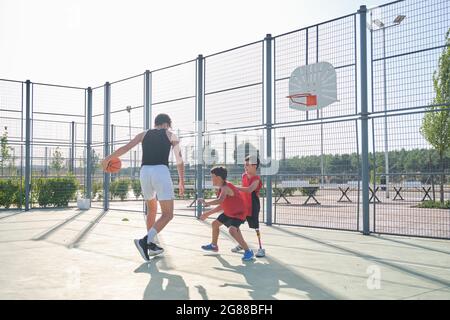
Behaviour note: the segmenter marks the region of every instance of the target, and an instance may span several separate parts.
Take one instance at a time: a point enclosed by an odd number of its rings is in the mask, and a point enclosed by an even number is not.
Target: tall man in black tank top
[[[135,244],[140,253],[145,260],[149,261],[149,255],[155,255],[163,252],[164,250],[153,242],[155,237],[172,219],[173,215],[174,205],[173,201],[174,197],[173,186],[168,166],[170,151],[172,148],[176,159],[179,178],[179,193],[181,197],[184,193],[184,166],[178,137],[168,130],[171,128],[171,120],[169,116],[165,114],[159,114],[155,119],[155,125],[154,129],[148,130],[139,134],[126,145],[120,148],[102,161],[102,165],[105,171],[109,161],[113,157],[119,157],[127,152],[141,142],[143,154],[140,177],[142,192],[147,205],[147,234],[144,238],[135,240]],[[162,213],[161,217],[155,222],[157,209],[157,201],[159,201]]]

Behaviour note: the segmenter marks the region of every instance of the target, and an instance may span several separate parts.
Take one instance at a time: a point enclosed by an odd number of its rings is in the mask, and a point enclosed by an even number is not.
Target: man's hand
[[[199,219],[202,221],[205,221],[209,215],[205,213],[203,213],[200,217]]]
[[[180,181],[178,186],[179,188],[179,196],[182,197],[184,196],[185,187],[184,186],[184,181]]]
[[[101,165],[103,169],[103,171],[107,172],[106,171],[106,170],[109,164],[109,159],[108,157],[106,158],[101,161]]]

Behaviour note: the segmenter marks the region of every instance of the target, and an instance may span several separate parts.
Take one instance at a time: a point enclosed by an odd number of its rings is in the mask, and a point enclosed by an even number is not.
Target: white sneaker
[[[233,253],[237,253],[241,251],[242,250],[244,249],[239,245],[237,245],[237,246],[231,249],[231,250]]]
[[[265,255],[265,249],[260,248],[260,250],[259,248],[255,256],[258,257],[264,257]]]

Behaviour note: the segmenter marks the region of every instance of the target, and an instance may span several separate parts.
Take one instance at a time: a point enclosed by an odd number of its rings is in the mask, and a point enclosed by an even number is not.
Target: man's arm
[[[184,182],[185,184],[184,176],[185,170],[184,166],[184,162],[182,156],[179,138],[174,134],[169,131],[167,131],[168,136],[171,143],[173,147],[173,152],[175,156],[176,160],[177,168],[179,179],[179,193],[181,197],[184,193]]]
[[[127,152],[138,144],[141,143],[146,133],[145,131],[144,131],[135,136],[131,141],[124,146],[121,147],[105,158],[101,163],[104,170],[106,170],[107,167],[110,159],[114,157],[118,158]]]
[[[179,177],[180,182],[183,182],[184,184],[184,162],[182,156],[181,149],[179,143],[180,142],[173,142],[175,143],[173,146],[173,151],[175,155],[177,165],[177,169]]]

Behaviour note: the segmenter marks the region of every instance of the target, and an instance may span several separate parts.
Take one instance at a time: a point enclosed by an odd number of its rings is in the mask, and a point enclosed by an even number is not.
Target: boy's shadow
[[[242,265],[233,266],[218,254],[216,257],[223,266],[225,268],[215,267],[216,270],[235,272],[244,276],[247,284],[239,284],[225,283],[222,287],[231,286],[249,290],[249,295],[256,300],[260,300],[277,299],[273,296],[279,291],[280,287],[278,278],[273,276],[265,276],[269,265],[265,263],[256,263],[252,261],[246,262]]]
[[[146,300],[189,300],[189,289],[181,276],[159,271],[157,264],[162,257],[154,257],[148,262],[144,263],[133,272],[138,273],[148,273],[150,276],[150,280],[144,292],[143,299]]]
[[[335,296],[304,278],[302,276],[279,264],[274,260],[266,258],[269,263],[263,263],[251,261],[246,262],[242,265],[233,266],[220,256],[215,256],[225,268],[215,267],[216,270],[235,272],[244,276],[247,284],[242,284],[224,283],[223,287],[231,286],[244,289],[248,289],[250,297],[255,300],[263,300],[278,299],[274,296],[283,288],[289,288],[297,291],[294,297],[303,296],[313,299],[332,299],[336,298]],[[280,284],[280,280],[285,283]]]

